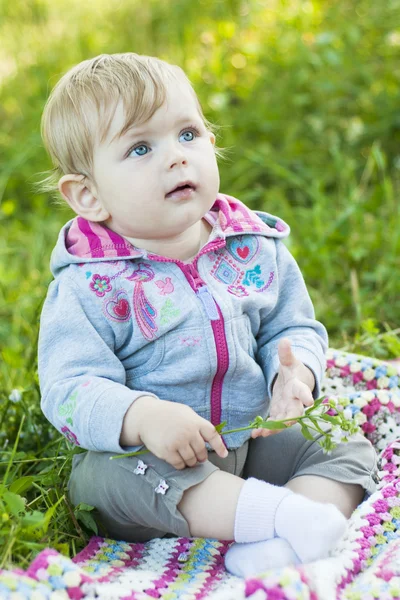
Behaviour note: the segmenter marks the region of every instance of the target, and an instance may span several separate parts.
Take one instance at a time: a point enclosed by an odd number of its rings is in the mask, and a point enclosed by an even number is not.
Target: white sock
[[[286,496],[294,494],[289,489],[272,485],[263,481],[254,478],[250,478],[245,481],[240,493],[236,510],[234,530],[234,538],[236,542],[244,543],[251,542],[263,541],[267,539],[272,539],[275,535],[275,516],[279,505]]]
[[[334,505],[315,502],[284,487],[275,486],[254,478],[250,478],[245,481],[239,496],[235,517],[234,538],[236,542],[245,543],[263,541],[277,537],[283,538],[288,541],[301,562],[309,562],[326,557],[331,549],[345,531],[347,522],[344,516]]]
[[[235,542],[228,551],[225,557],[225,566],[228,572],[239,577],[250,577],[261,574],[269,569],[278,568],[282,568],[291,565],[295,565],[301,562],[290,545],[287,541],[281,538],[274,538],[274,539],[257,542],[240,544]]]
[[[287,540],[303,564],[327,557],[330,551],[343,534],[347,525],[347,520],[339,510],[332,504],[325,504],[313,501],[299,494],[292,493],[284,498],[276,510],[275,525],[276,535]]]

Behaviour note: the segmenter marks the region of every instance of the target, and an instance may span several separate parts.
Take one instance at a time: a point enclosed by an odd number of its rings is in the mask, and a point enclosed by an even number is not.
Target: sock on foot
[[[294,494],[289,489],[272,485],[263,481],[254,478],[250,478],[244,481],[239,497],[236,510],[234,530],[234,538],[236,542],[243,543],[262,541],[274,538],[275,534],[275,517],[277,509],[280,504],[285,497]]]
[[[347,525],[347,520],[339,510],[332,504],[325,504],[313,501],[299,494],[294,493],[285,497],[279,505],[276,512],[275,521],[276,535],[287,540],[297,555],[303,563],[310,562],[327,557],[330,551],[343,534]]]
[[[295,565],[301,562],[290,545],[284,538],[275,538],[273,539],[259,542],[247,543],[234,543],[229,549],[225,557],[225,566],[228,572],[239,577],[250,577],[274,568],[282,568],[291,565]]]
[[[302,563],[324,558],[328,555],[329,551],[343,534],[346,528],[347,521],[340,511],[332,504],[325,504],[313,501],[284,487],[276,486],[254,478],[249,478],[244,483],[239,496],[236,510],[234,532],[235,542],[244,543],[263,541],[277,537],[287,540]]]

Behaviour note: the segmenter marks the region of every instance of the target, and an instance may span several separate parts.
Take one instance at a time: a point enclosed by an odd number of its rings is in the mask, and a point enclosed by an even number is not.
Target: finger
[[[311,391],[309,387],[304,383],[299,381],[296,385],[295,392],[296,396],[303,405],[304,406],[309,407],[314,404],[314,399]]]
[[[218,455],[222,458],[226,458],[228,455],[228,451],[224,444],[222,438],[211,424],[207,420],[205,425],[200,428],[200,433],[205,441],[208,442]]]
[[[262,429],[260,428],[256,428],[258,429],[253,429],[251,433],[251,437],[254,439],[261,436],[262,432]]]
[[[163,460],[164,460],[173,466],[175,469],[180,470],[186,468],[186,465],[180,454],[176,451],[177,452],[172,452],[167,455]]]
[[[282,338],[278,344],[278,355],[280,363],[284,367],[291,367],[296,366],[298,362],[292,351],[291,346],[291,341],[287,338]]]
[[[192,467],[196,465],[197,463],[197,458],[191,446],[188,445],[187,447],[179,449],[179,453],[182,458],[182,459],[187,467]]]
[[[205,444],[204,440],[201,436],[200,433],[196,438],[191,444],[192,449],[196,457],[198,462],[205,462],[208,458],[208,453]]]

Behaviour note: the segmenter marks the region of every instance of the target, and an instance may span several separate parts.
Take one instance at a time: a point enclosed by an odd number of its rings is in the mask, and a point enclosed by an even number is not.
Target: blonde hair
[[[211,124],[205,119],[198,98],[183,70],[158,58],[128,53],[109,55],[104,54],[80,63],[68,71],[58,82],[52,91],[44,108],[41,125],[42,139],[53,163],[53,168],[45,179],[40,182],[40,188],[44,191],[56,192],[59,178],[68,173],[80,174],[90,178],[93,170],[93,149],[96,141],[103,142],[108,132],[118,102],[122,100],[125,113],[125,123],[120,136],[134,124],[139,124],[148,120],[165,101],[168,84],[172,81],[179,81],[188,85],[196,101],[200,115],[208,129],[212,129]]]

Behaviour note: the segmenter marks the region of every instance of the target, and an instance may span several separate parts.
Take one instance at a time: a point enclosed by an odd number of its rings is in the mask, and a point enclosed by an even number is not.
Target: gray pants
[[[109,461],[110,454],[89,451],[75,456],[69,486],[70,499],[74,505],[83,502],[96,507],[95,516],[101,534],[126,541],[141,542],[171,534],[179,536],[190,536],[189,525],[177,508],[185,491],[203,481],[215,470],[220,469],[244,478],[254,477],[282,487],[291,479],[305,475],[315,475],[346,483],[362,485],[368,495],[375,491],[377,479],[376,453],[371,444],[360,434],[352,441],[341,444],[329,455],[324,454],[316,441],[307,441],[302,434],[298,425],[266,438],[251,439],[239,449],[231,450],[227,459],[222,459],[213,452],[209,452],[208,461],[191,468],[177,470],[167,463],[150,453],[139,456]]]

